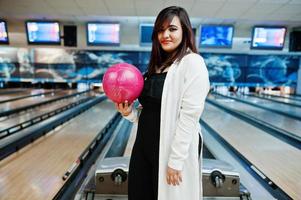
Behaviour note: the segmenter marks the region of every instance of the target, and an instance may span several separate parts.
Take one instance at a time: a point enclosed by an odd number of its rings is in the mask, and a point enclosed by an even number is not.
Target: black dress
[[[159,149],[160,127],[160,120],[161,100],[164,82],[167,72],[163,73],[155,74],[147,78],[145,78],[143,91],[138,99],[143,107],[139,119],[136,140],[132,151],[129,169],[128,192],[128,200],[157,200],[158,188]]]

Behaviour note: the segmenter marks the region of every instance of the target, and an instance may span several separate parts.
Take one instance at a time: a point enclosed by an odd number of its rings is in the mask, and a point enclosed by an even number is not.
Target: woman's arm
[[[189,152],[189,148],[192,141],[192,131],[198,126],[199,120],[204,108],[205,100],[209,90],[209,79],[208,72],[206,66],[202,57],[197,54],[189,54],[183,58],[182,64],[187,68],[184,77],[185,82],[184,83],[183,96],[181,100],[181,104],[179,116],[177,123],[176,131],[171,146],[171,150],[168,163],[168,166],[174,169],[178,170],[182,170],[185,161],[188,156]]]

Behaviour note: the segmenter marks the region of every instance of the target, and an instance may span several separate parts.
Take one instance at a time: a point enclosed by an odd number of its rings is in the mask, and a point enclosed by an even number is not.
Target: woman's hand
[[[119,112],[124,116],[128,116],[132,111],[132,109],[133,103],[129,105],[128,101],[123,102],[125,103],[119,103],[121,104],[115,103],[115,106],[118,111]]]
[[[166,179],[168,184],[171,185],[171,184],[175,186],[180,184],[181,181],[182,183],[182,176],[181,171],[173,169],[173,168],[168,167],[167,170],[167,174]]]

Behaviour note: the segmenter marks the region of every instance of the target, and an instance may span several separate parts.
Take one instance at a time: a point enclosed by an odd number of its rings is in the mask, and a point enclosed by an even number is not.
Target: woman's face
[[[181,43],[182,39],[183,31],[181,25],[180,20],[176,15],[172,20],[170,24],[166,27],[159,31],[158,35],[158,39],[163,50],[169,53],[173,52],[179,45]]]

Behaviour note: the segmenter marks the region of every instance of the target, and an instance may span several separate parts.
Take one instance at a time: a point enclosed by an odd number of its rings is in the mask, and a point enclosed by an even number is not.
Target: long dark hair
[[[194,36],[188,14],[184,8],[179,7],[175,6],[171,6],[164,9],[160,12],[156,19],[152,35],[152,48],[150,60],[148,67],[148,75],[156,73],[156,69],[160,69],[162,73],[165,68],[169,67],[175,60],[179,61],[188,53],[187,51],[188,47],[192,52],[197,53],[197,49],[196,49]],[[163,50],[158,39],[158,34],[162,28],[166,23],[170,24],[172,20],[175,16],[179,17],[179,18],[183,32],[182,40],[178,47],[172,55],[170,55]]]

